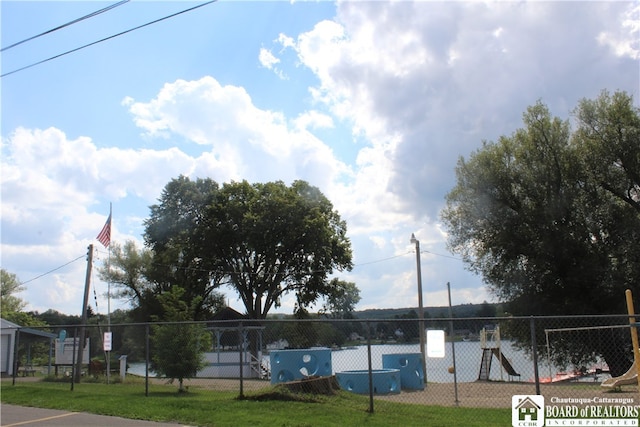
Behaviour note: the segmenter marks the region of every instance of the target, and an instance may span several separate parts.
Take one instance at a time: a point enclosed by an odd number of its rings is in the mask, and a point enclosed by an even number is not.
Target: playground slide
[[[613,388],[618,387],[624,385],[630,385],[637,384],[637,371],[635,362],[625,374],[621,375],[623,376],[609,378],[601,383],[601,387],[609,388]]]
[[[520,376],[520,374],[516,372],[510,362],[503,353],[501,356],[503,357],[500,357],[500,350],[497,348],[493,348],[492,351],[495,356],[500,360],[501,359],[502,360],[502,364],[504,368],[510,376]]]

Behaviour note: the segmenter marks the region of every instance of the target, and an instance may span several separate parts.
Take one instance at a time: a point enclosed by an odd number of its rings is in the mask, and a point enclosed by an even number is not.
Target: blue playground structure
[[[314,349],[274,350],[270,352],[271,385],[306,379],[310,377],[320,377],[333,375],[332,366],[332,353],[330,348],[312,348]],[[375,369],[371,371],[371,383],[374,394],[395,394],[400,393],[401,389],[412,390],[424,390],[424,376],[421,353],[382,354],[383,369]],[[348,370],[335,373],[338,383],[342,389],[359,394],[369,394],[370,381],[369,376],[370,370],[364,370]]]
[[[424,390],[424,376],[422,360],[422,355],[419,353],[401,353],[399,354],[382,354],[382,362],[383,368],[390,369],[398,369],[400,373],[401,383],[402,389],[409,390]]]
[[[271,380],[271,384],[275,384],[280,383],[303,379],[312,376],[328,376],[332,375],[331,349],[325,349],[278,350],[270,352]]]
[[[372,371],[373,394],[398,394],[401,390],[401,378],[399,369],[378,369]],[[336,373],[336,377],[341,388],[348,391],[359,394],[369,394],[369,370],[349,370]]]

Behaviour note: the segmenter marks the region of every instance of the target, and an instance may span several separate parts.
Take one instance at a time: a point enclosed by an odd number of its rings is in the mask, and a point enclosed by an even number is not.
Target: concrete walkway
[[[128,419],[124,418],[58,410],[26,407],[4,404],[0,404],[0,426],[5,427],[15,427],[19,426],[26,427],[84,427],[88,426],[105,427],[188,427],[181,424],[175,423],[166,423],[136,420]]]

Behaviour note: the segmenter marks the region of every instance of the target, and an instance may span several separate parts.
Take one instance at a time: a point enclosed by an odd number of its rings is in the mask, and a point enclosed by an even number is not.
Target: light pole
[[[411,243],[415,244],[417,273],[418,296],[419,314],[419,331],[420,347],[425,385],[427,381],[426,362],[425,343],[426,345],[425,332],[424,315],[421,270],[420,245],[419,240],[416,239],[414,234],[412,233],[410,241]]]

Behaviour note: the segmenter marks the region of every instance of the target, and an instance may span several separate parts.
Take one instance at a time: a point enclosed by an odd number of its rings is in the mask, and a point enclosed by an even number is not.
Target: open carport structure
[[[5,375],[14,377],[20,372],[26,375],[32,373],[31,352],[32,344],[43,340],[48,342],[48,366],[49,374],[51,373],[52,359],[54,346],[55,334],[40,330],[23,327],[5,319],[0,319],[1,323],[0,332],[0,372]],[[26,363],[21,367],[19,363],[19,349],[24,348],[26,356]]]

